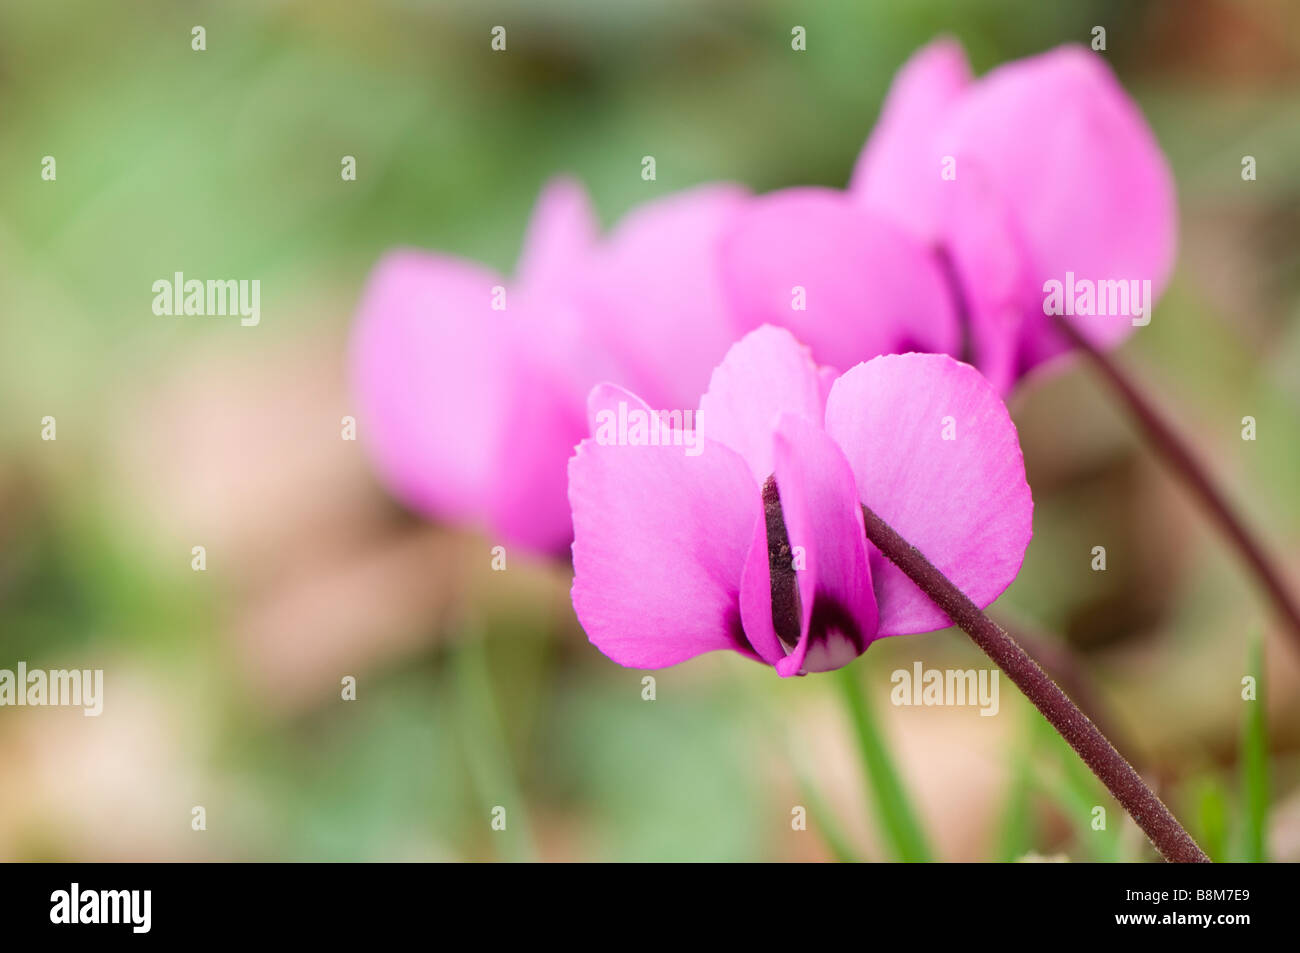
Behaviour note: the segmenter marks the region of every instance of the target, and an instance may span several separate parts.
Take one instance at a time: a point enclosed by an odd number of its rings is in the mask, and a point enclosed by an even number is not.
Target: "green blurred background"
[[[1157,393],[1300,580],[1300,87],[1300,8],[1278,2],[754,2],[750,0],[463,2],[3,3],[0,25],[0,666],[105,668],[106,708],[98,720],[73,709],[0,709],[0,859],[515,859],[766,860],[893,856],[830,678],[788,680],[729,654],[656,673],[656,700],[642,700],[642,673],[618,668],[590,647],[571,615],[567,569],[510,555],[507,572],[491,572],[488,539],[423,523],[388,501],[338,424],[351,409],[343,368],[352,312],[369,267],[386,248],[405,243],[477,258],[508,271],[539,186],[557,172],[581,177],[607,225],[637,203],[703,181],[727,178],[761,190],[802,183],[844,184],[894,71],[918,47],[944,31],[962,39],[977,71],[1107,29],[1106,57],[1144,108],[1175,169],[1182,214],[1178,271],[1151,324],[1121,355]],[[1033,638],[1049,669],[1082,685],[1098,718],[1216,859],[1300,859],[1300,664],[1259,594],[1085,366],[1025,386],[1013,401],[1036,498],[1036,534],[1020,578],[995,608]],[[980,667],[984,660],[959,632],[880,642],[853,668],[939,858],[1153,859],[1141,835],[1005,682],[1000,713],[889,706],[889,672],[898,667]],[[262,280],[262,323],[152,315],[152,281],[175,272]],[[1264,704],[1241,701],[1240,677],[1267,671]],[[1089,571],[1092,546],[1107,546],[1108,572]],[[508,52],[489,51],[490,29],[507,26]],[[790,51],[791,26],[807,27],[808,51]],[[357,156],[358,181],[340,180],[341,156]],[[1241,181],[1241,156],[1257,157],[1258,181]],[[1090,829],[1092,805],[1108,807],[1108,830]],[[193,545],[207,547],[207,572],[190,570]],[[358,678],[357,701],[340,700],[342,676]],[[1258,441],[1239,439],[1245,414],[1258,419]],[[58,441],[40,440],[43,416],[57,417]],[[644,154],[657,156],[657,181],[639,177]],[[191,51],[191,26],[207,29],[207,51]],[[792,830],[794,806],[809,808],[809,830]],[[42,156],[57,158],[57,181],[41,180]],[[488,826],[496,805],[507,807],[507,831]],[[191,830],[193,806],[206,808],[207,830]]]

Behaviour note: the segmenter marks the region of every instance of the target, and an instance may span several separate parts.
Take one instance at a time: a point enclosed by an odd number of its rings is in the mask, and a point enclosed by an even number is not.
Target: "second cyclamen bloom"
[[[864,503],[918,549],[981,608],[995,600],[1016,576],[1032,533],[1032,502],[1014,425],[996,392],[977,371],[944,355],[912,354],[877,357],[834,379],[788,331],[764,326],[734,345],[714,372],[699,409],[700,434],[639,445],[587,438],[569,464],[569,495],[573,513],[574,607],[591,641],[612,660],[631,667],[662,668],[711,650],[730,649],[773,665],[782,676],[835,669],[848,663],[879,637],[944,629],[950,621],[916,586],[865,539],[861,507]],[[637,397],[610,384],[594,389],[588,402],[593,432],[622,412],[655,413]]]

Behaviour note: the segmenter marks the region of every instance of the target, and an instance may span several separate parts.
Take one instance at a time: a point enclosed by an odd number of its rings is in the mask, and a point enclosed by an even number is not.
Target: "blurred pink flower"
[[[739,336],[766,323],[790,329],[820,363],[843,369],[881,354],[922,351],[969,358],[1002,394],[1031,368],[1068,347],[1044,313],[1046,281],[1103,283],[1147,279],[1156,294],[1172,268],[1175,208],[1170,173],[1141,115],[1096,55],[1069,47],[1001,67],[975,82],[958,45],[943,40],[919,52],[899,73],[847,191],[797,187],[754,199],[736,185],[705,185],[640,206],[602,239],[582,188],[562,179],[544,190],[530,226],[515,281],[456,258],[407,250],[391,253],[377,266],[362,302],[354,339],[353,374],[361,431],[383,480],[405,503],[432,517],[484,526],[502,541],[557,555],[572,537],[563,466],[585,427],[586,394],[598,380],[615,380],[658,408],[694,408],[713,368]],[[1130,316],[1070,317],[1091,341],[1110,346],[1132,331]]]
[[[586,395],[599,380],[621,380],[665,406],[693,407],[708,381],[708,374],[739,333],[722,303],[713,249],[724,223],[741,208],[747,193],[731,185],[703,186],[643,205],[602,241],[587,198],[578,184],[558,179],[543,191],[528,230],[515,280],[511,281],[477,264],[448,256],[409,250],[393,251],[376,266],[362,300],[352,342],[352,376],[360,433],[384,482],[399,499],[421,513],[454,523],[484,526],[502,541],[545,553],[562,554],[572,537],[564,467],[576,443],[586,434]]]
[[[1175,253],[1176,197],[1169,167],[1140,111],[1100,56],[1080,46],[1067,46],[1001,66],[975,81],[959,43],[942,39],[916,53],[895,78],[879,120],[857,162],[849,189],[861,209],[890,218],[920,241],[941,250],[951,268],[957,297],[966,316],[974,362],[1002,392],[1024,373],[1070,347],[1044,314],[1047,281],[1067,282],[1067,272],[1088,283],[1150,281],[1146,315],[1168,280]],[[1089,342],[1104,348],[1118,344],[1133,330],[1132,302],[1128,313],[1067,317]]]
[[[569,497],[573,511],[574,610],[593,644],[619,664],[645,668],[666,667],[704,652],[727,648],[773,665],[782,676],[834,669],[852,661],[874,638],[946,628],[949,620],[910,580],[866,541],[860,503],[865,503],[917,547],[980,607],[990,604],[1016,577],[1032,532],[1032,502],[1014,425],[996,392],[976,370],[945,355],[912,354],[873,358],[835,380],[787,330],[763,326],[730,348],[700,402],[701,442],[691,450],[660,433],[656,445],[624,445],[601,439],[602,427],[614,414],[655,413],[637,397],[613,385],[600,385],[589,396],[593,437],[582,441],[569,464]]]
[[[958,354],[961,347],[961,329],[937,254],[883,215],[863,210],[847,192],[817,187],[797,187],[755,198],[731,223],[722,241],[719,265],[729,306],[746,331],[766,323],[787,328],[809,347],[817,362],[843,370],[877,355],[915,351]]]

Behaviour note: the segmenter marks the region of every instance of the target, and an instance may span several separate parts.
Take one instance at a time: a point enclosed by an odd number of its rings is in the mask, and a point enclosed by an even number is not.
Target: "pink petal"
[[[856,478],[860,499],[914,546],[981,608],[992,602],[1016,577],[1032,534],[1032,501],[1015,428],[1000,397],[977,371],[946,356],[913,354],[878,358],[849,370],[832,388],[826,412],[826,429],[844,451]],[[882,636],[928,631],[949,626],[949,620],[905,575],[872,548],[872,569]],[[952,418],[955,439],[944,440],[947,418]]]
[[[495,472],[490,475],[487,511],[489,526],[501,541],[521,546],[533,552],[562,556],[572,538],[570,511],[567,500],[567,461],[586,432],[586,418],[582,405],[571,392],[571,381],[557,379],[552,367],[519,359],[505,387],[511,397],[500,441]]]
[[[826,671],[841,667],[859,655],[876,635],[878,620],[862,514],[853,474],[842,451],[821,427],[801,417],[783,414],[775,439],[775,482],[780,493],[781,507],[792,552],[803,555],[805,567],[796,573],[803,612],[800,642],[792,653],[776,665],[783,677],[802,672]]]
[[[612,445],[624,440],[630,445],[658,444],[679,447],[693,456],[703,452],[702,436],[698,428],[697,414],[693,411],[673,411],[651,408],[638,396],[614,384],[602,383],[592,389],[588,398],[588,432],[601,445]],[[638,431],[634,417],[637,413],[650,422]]]
[[[947,351],[957,348],[961,333],[935,256],[882,217],[854,205],[847,193],[817,188],[795,188],[758,198],[735,220],[722,245],[722,271],[731,305],[743,326],[752,327],[767,323],[789,328],[809,347],[818,362],[844,368],[879,354],[908,350]]]
[[[714,371],[707,391],[700,402],[700,419],[704,434],[739,453],[749,465],[754,479],[760,486],[773,471],[773,434],[782,413],[795,413],[813,420],[821,420],[823,416],[822,376],[806,349],[786,330],[765,325],[750,333],[733,345]]]
[[[377,266],[364,293],[353,335],[352,380],[358,403],[359,430],[380,477],[398,499],[426,515],[458,523],[485,523],[497,540],[547,554],[564,550],[571,538],[566,475],[567,458],[586,431],[583,399],[597,362],[564,330],[561,309],[536,307],[498,275],[457,259],[403,250],[386,256]],[[506,311],[493,310],[494,287],[506,287]]]
[[[849,189],[862,205],[883,212],[918,238],[929,243],[939,235],[941,223],[941,196],[937,189],[944,156],[952,154],[938,137],[948,111],[970,84],[970,70],[962,47],[954,40],[944,38],[931,43],[912,56],[896,75],[877,123],[856,163]]]
[[[711,372],[737,337],[737,329],[726,309],[716,266],[717,244],[725,226],[743,208],[748,197],[742,188],[730,185],[706,185],[648,202],[628,214],[612,233],[591,265],[586,301],[591,317],[591,335],[628,370],[620,382],[633,388],[658,408],[694,408],[708,383]]]
[[[569,465],[569,494],[573,517],[574,609],[589,638],[606,656],[625,666],[644,668],[667,667],[707,651],[733,649],[756,658],[745,638],[738,609],[741,578],[756,523],[762,520],[759,490],[739,456],[719,445],[706,442],[698,456],[688,456],[680,446],[603,446],[589,439],[582,441]]]
[[[605,382],[593,387],[589,395],[587,404],[588,410],[587,417],[588,435],[600,442],[597,436],[604,423],[602,415],[606,413],[617,414],[621,403],[648,413],[652,410],[640,397],[621,387]]]
[[[365,290],[353,334],[351,377],[361,438],[371,453],[381,478],[398,498],[423,513],[455,520],[483,519],[498,465],[498,450],[511,401],[507,383],[516,371],[510,353],[499,343],[499,313],[491,309],[492,288],[503,283],[500,277],[468,262],[411,251],[394,251],[376,266]]]
[[[1030,292],[1026,276],[1024,250],[1018,228],[1007,205],[975,160],[965,159],[959,179],[942,184],[943,221],[942,239],[949,266],[948,286],[967,322],[969,358],[1000,394],[1009,392],[1017,380],[1020,336],[1029,310],[1041,304],[1040,299]]]
[[[1049,279],[1064,280],[1067,270],[1090,280],[1150,279],[1154,298],[1163,288],[1171,271],[1175,248],[1176,209],[1174,188],[1168,164],[1136,104],[1122,89],[1103,58],[1079,46],[1068,46],[997,68],[977,82],[954,115],[951,128],[960,167],[970,159],[986,172],[1013,212],[1029,257],[1026,277],[1037,304],[1029,362],[1040,360],[1065,346],[1042,315],[1043,283]],[[1074,318],[1079,329],[1099,346],[1111,346],[1130,334],[1133,327],[1130,316]]]
[[[536,291],[573,278],[594,246],[598,232],[598,225],[589,199],[581,184],[573,179],[561,177],[547,183],[537,201],[525,238],[517,270],[518,283]]]

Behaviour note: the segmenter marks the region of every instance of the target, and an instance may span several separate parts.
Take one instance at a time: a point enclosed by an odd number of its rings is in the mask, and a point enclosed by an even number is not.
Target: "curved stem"
[[[865,505],[862,507],[867,539],[906,574],[932,600],[1002,669],[1078,754],[1137,823],[1166,860],[1177,862],[1210,862],[1208,857],[1172,814],[1093,723],[1076,706],[1007,633],[994,623],[922,554]]]
[[[1297,647],[1300,648],[1300,607],[1291,594],[1280,572],[1210,477],[1208,471],[1195,456],[1188,445],[1162,416],[1153,403],[1109,356],[1095,347],[1071,324],[1060,316],[1055,316],[1056,327],[1080,350],[1087,353],[1106,379],[1124,401],[1155,448],[1184,480],[1239,552],[1271,599],[1278,613],[1287,624]]]

